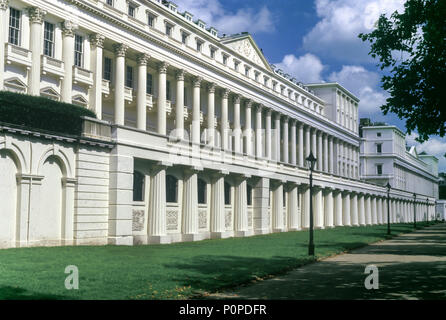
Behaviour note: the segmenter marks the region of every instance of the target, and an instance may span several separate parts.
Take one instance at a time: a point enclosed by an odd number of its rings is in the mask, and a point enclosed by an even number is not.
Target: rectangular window
[[[106,0],[106,4],[110,6],[113,6],[113,0]]]
[[[171,36],[172,32],[172,26],[168,24],[166,24],[166,26],[165,31],[166,35]]]
[[[216,50],[214,48],[210,48],[210,56],[213,60],[215,57]]]
[[[112,59],[105,57],[104,60],[104,71],[103,78],[106,80],[111,81],[112,65]]]
[[[377,166],[377,175],[382,175],[382,166],[383,165],[379,164]]]
[[[245,67],[245,76],[248,77],[249,77],[249,73],[250,69],[249,67]]]
[[[382,144],[377,144],[376,147],[376,152],[378,153],[382,153]]]
[[[198,40],[196,44],[197,44],[196,50],[200,52],[201,52],[202,44],[203,43],[199,41]]]
[[[182,32],[182,43],[185,44],[186,44],[188,36],[189,35],[184,32]]]
[[[378,132],[377,135],[377,137],[381,137],[381,132]]]
[[[234,62],[234,70],[237,71],[238,71],[239,62],[235,61]]]
[[[154,94],[152,93],[153,89],[153,81],[152,74],[148,73],[147,72],[146,86],[146,90],[147,94]]]
[[[79,35],[75,35],[75,42],[74,46],[75,52],[75,57],[74,62],[75,66],[82,67],[83,67],[83,37]]]
[[[129,4],[128,7],[128,15],[132,17],[135,17],[135,7],[133,5]]]
[[[223,64],[226,65],[227,65],[228,56],[227,55],[223,55]]]
[[[55,56],[54,55],[54,24],[45,21],[44,24],[44,55],[51,57]]]
[[[20,44],[20,34],[21,16],[21,12],[18,10],[11,7],[10,9],[9,28],[9,33],[8,42],[15,45],[19,46]]]
[[[126,66],[126,87],[131,88],[133,88],[133,67],[130,66]]]
[[[153,14],[148,14],[148,24],[150,27],[154,27],[155,16],[151,15]]]

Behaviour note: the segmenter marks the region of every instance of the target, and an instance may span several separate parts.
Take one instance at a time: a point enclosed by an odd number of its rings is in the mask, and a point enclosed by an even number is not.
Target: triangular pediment
[[[10,88],[13,89],[15,90],[13,91],[21,91],[26,92],[27,90],[27,85],[17,77],[13,77],[15,78],[10,78],[5,80],[4,83],[5,86]]]
[[[235,35],[226,37],[221,40],[221,42],[253,63],[267,70],[272,71],[271,67],[261,51],[249,33],[243,33]]]
[[[42,88],[40,91],[41,96],[44,96],[52,99],[58,101],[60,100],[60,95],[54,88],[50,87],[44,87],[46,88]]]
[[[81,95],[80,94],[73,96],[72,101],[75,104],[86,106],[88,103],[88,101]]]

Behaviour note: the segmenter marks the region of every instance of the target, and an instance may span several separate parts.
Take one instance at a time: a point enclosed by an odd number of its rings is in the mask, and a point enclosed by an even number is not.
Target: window
[[[238,71],[239,62],[238,61],[234,61],[234,70],[237,71]]]
[[[171,175],[167,175],[166,178],[166,202],[173,203],[177,203],[178,181],[178,179]]]
[[[210,57],[213,59],[215,59],[215,55],[216,51],[215,49],[211,47],[210,50]]]
[[[51,57],[55,56],[54,55],[54,24],[49,23],[45,21],[44,26],[44,55]]]
[[[150,27],[154,27],[155,17],[154,15],[149,13],[148,16],[148,26]]]
[[[375,167],[377,167],[377,175],[382,175],[382,164],[379,164]]]
[[[11,7],[10,9],[9,28],[9,33],[8,42],[15,45],[20,45],[20,34],[21,16],[21,12],[18,10]]]
[[[250,69],[249,67],[245,67],[245,76],[248,77],[249,77],[249,73]]]
[[[104,60],[104,71],[103,78],[106,80],[111,81],[112,67],[112,59],[105,57]]]
[[[205,204],[207,203],[206,198],[206,191],[207,186],[206,182],[201,179],[198,179],[198,204]]]
[[[381,137],[382,136],[381,132],[378,132],[377,135],[377,137]]]
[[[259,79],[260,73],[256,71],[255,74],[255,81],[257,81],[258,83]]]
[[[225,54],[223,54],[223,60],[222,60],[224,65],[227,65],[228,56]]]
[[[129,66],[126,66],[126,87],[133,88],[133,67]]]
[[[247,204],[248,206],[252,206],[252,188],[248,183],[247,185]]]
[[[182,37],[182,42],[183,44],[187,44],[187,42],[188,34],[185,32],[183,32],[181,33]]]
[[[170,81],[166,81],[166,99],[169,100],[170,100]]]
[[[113,0],[106,0],[106,4],[110,6],[113,6]]]
[[[231,203],[231,186],[226,181],[224,184],[224,194],[225,200],[224,198],[225,204],[226,205],[230,205]]]
[[[200,52],[201,52],[202,46],[202,42],[198,40],[197,39],[196,46],[197,44],[196,50]]]
[[[132,17],[135,17],[135,13],[136,9],[134,5],[130,4],[128,6],[128,15]]]
[[[171,25],[167,23],[166,23],[165,27],[165,31],[166,35],[171,36],[172,34],[172,25]]]
[[[268,84],[268,78],[266,77],[264,77],[264,86],[267,86]]]
[[[378,153],[382,153],[382,144],[377,144],[376,147],[376,152]]]
[[[146,90],[147,94],[154,94],[152,93],[153,89],[153,81],[152,74],[148,73],[147,72],[146,86]]]
[[[81,67],[83,66],[83,37],[79,35],[75,35],[75,60],[74,62],[76,66]]]
[[[141,173],[137,171],[134,171],[133,178],[133,201],[144,201],[144,192],[145,176]]]

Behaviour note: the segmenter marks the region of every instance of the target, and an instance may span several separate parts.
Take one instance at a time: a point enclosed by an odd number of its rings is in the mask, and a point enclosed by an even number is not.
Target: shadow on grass
[[[48,294],[27,290],[19,287],[5,286],[0,286],[0,300],[53,300],[70,299],[74,299],[71,297],[67,297],[62,295],[58,295]]]

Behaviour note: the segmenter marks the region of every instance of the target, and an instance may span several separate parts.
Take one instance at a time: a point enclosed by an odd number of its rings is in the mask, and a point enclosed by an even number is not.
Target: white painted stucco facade
[[[2,1],[0,7],[2,34],[0,77],[1,89],[45,96],[56,100],[84,105],[95,112],[99,120],[86,120],[83,136],[77,138],[40,134],[2,124],[0,136],[1,191],[6,203],[0,216],[4,221],[0,235],[2,247],[15,246],[66,244],[123,244],[167,243],[234,236],[238,237],[309,228],[309,202],[308,171],[305,159],[311,150],[318,159],[314,179],[315,227],[320,228],[385,223],[387,219],[386,188],[359,180],[358,99],[339,84],[304,85],[270,66],[248,33],[220,38],[215,29],[206,27],[201,20],[194,22],[189,13],[179,13],[175,4],[155,1],[94,0],[40,1]],[[391,222],[411,221],[414,203],[411,191],[394,188],[391,192]],[[418,203],[420,220],[423,205],[433,216],[435,197],[433,193],[426,202]]]

